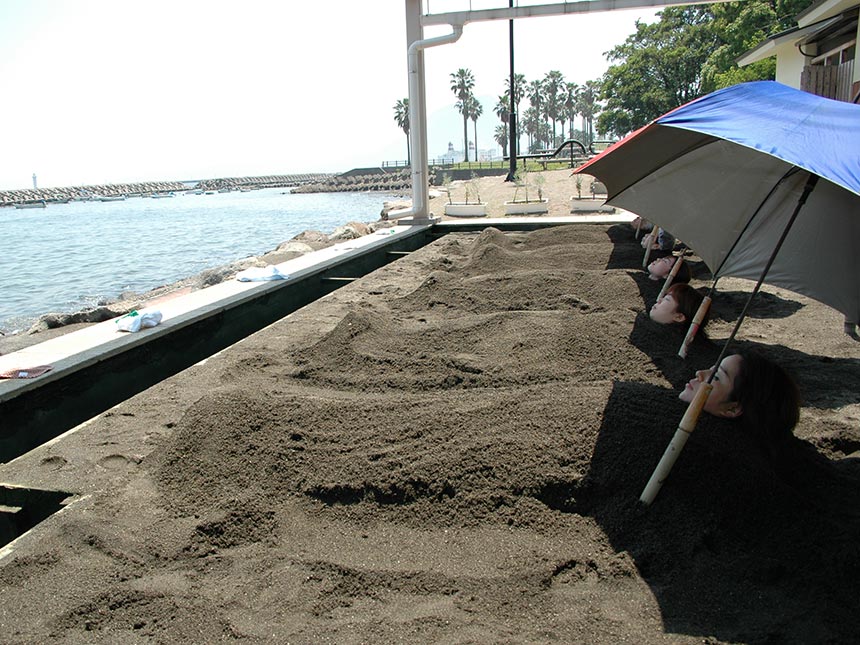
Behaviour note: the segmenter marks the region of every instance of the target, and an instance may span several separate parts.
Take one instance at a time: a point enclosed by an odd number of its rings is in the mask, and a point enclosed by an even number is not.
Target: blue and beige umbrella
[[[706,95],[664,115],[602,153],[576,171],[595,176],[609,188],[607,203],[628,210],[667,230],[693,248],[712,271],[715,281],[728,276],[752,279],[757,283],[716,364],[723,358],[762,282],[806,295],[843,313],[847,320],[860,322],[860,106],[815,96],[771,81],[738,84]],[[652,502],[689,436],[711,389],[714,372],[691,404],[641,498],[646,504]]]

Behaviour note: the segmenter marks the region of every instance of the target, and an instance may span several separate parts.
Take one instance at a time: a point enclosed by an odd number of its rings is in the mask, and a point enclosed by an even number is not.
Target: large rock
[[[380,214],[380,218],[383,220],[388,220],[391,212],[410,208],[412,205],[412,200],[393,200],[383,202],[383,207]]]
[[[332,242],[344,241],[361,237],[370,233],[370,229],[366,224],[358,222],[350,222],[347,224],[336,228],[327,238]]]
[[[301,242],[306,244],[312,248],[312,250],[318,250],[330,245],[329,237],[326,234],[319,231],[311,230],[306,230],[292,238],[291,242]]]

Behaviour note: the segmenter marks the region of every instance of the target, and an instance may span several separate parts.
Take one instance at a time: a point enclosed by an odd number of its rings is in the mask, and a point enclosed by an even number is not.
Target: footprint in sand
[[[40,466],[42,466],[56,470],[61,468],[68,463],[66,459],[60,456],[52,456],[41,459]]]
[[[119,454],[112,454],[102,458],[96,463],[105,468],[111,470],[125,470],[131,467],[136,463],[140,463],[136,460]]]

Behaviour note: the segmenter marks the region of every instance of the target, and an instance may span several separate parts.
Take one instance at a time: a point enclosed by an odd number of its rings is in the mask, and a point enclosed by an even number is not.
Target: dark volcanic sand
[[[860,592],[860,344],[842,334],[840,314],[800,296],[767,287],[742,328],[738,347],[756,344],[796,374],[806,400],[791,469],[778,468],[736,424],[704,416],[654,505],[645,509],[636,500],[686,409],[676,395],[693,371],[711,365],[720,347],[698,340],[686,362],[676,356],[682,333],[653,324],[645,314],[660,287],[639,269],[642,251],[629,228],[581,225],[520,234],[451,234],[304,309],[109,411],[75,433],[1,467],[4,482],[66,490],[83,497],[24,538],[0,564],[0,634],[7,643],[856,643]],[[751,285],[726,279],[716,302],[710,337],[725,339]]]

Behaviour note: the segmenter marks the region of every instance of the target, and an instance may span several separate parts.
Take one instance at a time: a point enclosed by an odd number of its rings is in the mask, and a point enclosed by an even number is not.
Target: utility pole
[[[506,178],[508,182],[514,181],[517,169],[517,120],[515,94],[514,47],[514,19],[509,19],[509,28],[510,84],[509,138],[509,172]],[[514,0],[509,0],[509,7],[514,8]]]

